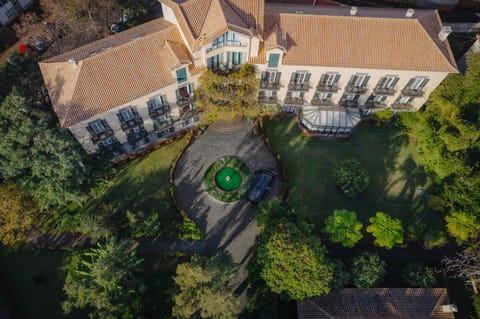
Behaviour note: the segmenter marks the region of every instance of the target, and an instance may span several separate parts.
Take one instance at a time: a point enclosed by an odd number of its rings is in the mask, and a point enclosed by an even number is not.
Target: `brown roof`
[[[271,30],[277,23],[286,34],[288,50],[283,59],[283,64],[293,65],[346,67],[449,72],[457,72],[454,58],[447,41],[443,42],[439,40],[437,35],[443,26],[436,10],[416,10],[412,18],[405,18],[405,9],[397,9],[359,8],[355,16],[350,16],[350,8],[340,7],[314,7],[310,6],[267,3],[265,10],[265,30]],[[255,62],[264,60],[264,52],[261,53]]]
[[[270,50],[276,48],[278,48],[286,52],[287,52],[287,48],[288,46],[286,37],[286,33],[280,27],[278,23],[275,23],[270,33],[266,38],[264,43],[265,45],[265,50]]]
[[[303,302],[298,302],[297,306],[298,316],[299,319],[407,319],[454,319],[453,313],[447,313],[442,311],[442,305],[449,304],[447,290],[443,288],[381,288],[359,289],[350,288],[333,290],[328,294],[323,296],[311,298]]]
[[[101,113],[172,84],[176,81],[172,74],[172,64],[179,66],[182,62],[193,61],[186,49],[176,26],[162,19],[158,19],[65,53],[47,60],[40,62],[40,68],[53,105],[62,126],[67,127]],[[199,68],[190,70],[199,73]]]
[[[166,5],[172,8],[180,27],[184,33],[189,46],[194,50],[200,48],[203,44],[211,41],[226,31],[231,30],[239,32],[244,34],[255,35],[252,28],[226,0],[160,0]]]

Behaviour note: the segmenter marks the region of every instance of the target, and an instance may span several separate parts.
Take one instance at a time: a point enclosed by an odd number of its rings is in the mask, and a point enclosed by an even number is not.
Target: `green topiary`
[[[334,175],[335,181],[338,187],[349,197],[356,197],[360,193],[368,186],[369,182],[369,177],[366,171],[357,160],[353,159],[349,159],[343,161],[340,165],[336,167],[334,171]]]

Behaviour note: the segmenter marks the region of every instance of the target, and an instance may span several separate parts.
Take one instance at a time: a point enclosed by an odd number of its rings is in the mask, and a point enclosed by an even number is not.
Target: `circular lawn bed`
[[[244,196],[248,188],[248,183],[250,175],[250,171],[247,165],[236,157],[223,157],[215,161],[207,170],[204,179],[204,184],[208,193],[216,199],[225,202],[233,202],[237,201]]]

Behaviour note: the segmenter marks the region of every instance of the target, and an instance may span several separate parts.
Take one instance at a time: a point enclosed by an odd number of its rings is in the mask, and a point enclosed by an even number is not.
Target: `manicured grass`
[[[219,188],[225,191],[232,191],[236,189],[241,185],[242,181],[242,177],[239,171],[234,168],[230,167],[225,167],[217,171],[217,172],[215,176],[215,182]]]
[[[170,169],[173,162],[184,148],[188,137],[184,137],[170,144],[162,147],[145,156],[132,161],[116,169],[115,177],[110,181],[108,189],[102,194],[96,198],[88,200],[83,206],[73,205],[64,209],[59,218],[55,215],[46,223],[47,227],[56,231],[84,231],[78,228],[78,219],[85,215],[94,216],[104,214],[111,217],[113,222],[126,218],[126,211],[137,212],[142,211],[147,215],[152,212],[158,212],[160,221],[168,221],[181,219],[170,197],[169,188]]]
[[[342,140],[313,138],[304,138],[294,119],[288,119],[265,120],[265,134],[274,150],[279,154],[281,163],[287,176],[288,192],[288,201],[306,209],[308,219],[323,228],[323,219],[332,213],[334,209],[341,208],[357,212],[359,219],[364,225],[368,224],[368,218],[380,210],[402,219],[404,227],[412,223],[414,213],[423,211],[425,203],[415,190],[427,186],[427,179],[414,148],[413,144],[394,127],[377,127],[369,123],[361,123],[350,140]],[[336,187],[333,175],[334,168],[342,161],[351,158],[358,159],[368,172],[370,177],[369,187],[356,198],[348,198]]]
[[[81,311],[75,311],[71,314],[67,316],[62,314],[61,303],[65,298],[63,291],[63,275],[59,269],[67,253],[61,252],[46,251],[23,247],[15,251],[4,247],[0,251],[0,275],[10,291],[14,303],[13,305],[20,318],[25,319],[33,319],[44,318],[57,319],[62,318],[83,319],[88,317],[86,313]]]

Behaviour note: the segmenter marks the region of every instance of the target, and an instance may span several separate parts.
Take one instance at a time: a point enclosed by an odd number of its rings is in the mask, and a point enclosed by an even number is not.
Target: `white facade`
[[[0,0],[0,25],[4,26],[8,25],[33,3],[33,0]]]

